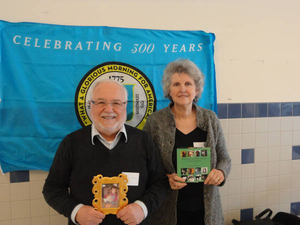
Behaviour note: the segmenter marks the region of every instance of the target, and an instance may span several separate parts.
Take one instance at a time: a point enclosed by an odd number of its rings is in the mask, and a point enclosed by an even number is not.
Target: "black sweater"
[[[95,146],[91,142],[91,126],[85,127],[70,134],[63,139],[57,151],[43,189],[43,192],[46,202],[57,211],[69,218],[69,224],[73,224],[70,218],[72,211],[78,204],[91,205],[94,198],[92,191],[93,186],[92,181],[94,176],[100,174],[104,177],[108,177],[117,176],[123,172],[132,172],[139,173],[139,186],[129,186],[127,194],[128,203],[132,203],[136,200],[142,201],[146,206],[148,210],[148,218],[152,212],[156,209],[167,195],[168,183],[161,161],[159,154],[152,141],[145,132],[126,125],[128,140],[125,144],[125,138],[123,135],[118,144],[111,150],[107,149],[96,137],[94,140]],[[107,215],[102,224],[125,224],[114,215]],[[148,224],[146,218],[141,224]]]

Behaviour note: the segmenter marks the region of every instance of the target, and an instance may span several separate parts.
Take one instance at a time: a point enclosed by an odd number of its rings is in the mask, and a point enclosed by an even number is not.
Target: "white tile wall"
[[[255,174],[255,165],[253,164],[243,164],[245,165],[241,165],[242,171],[242,179],[245,179],[254,178]]]
[[[49,216],[44,216],[46,217],[36,217],[31,219],[31,225],[49,225],[50,223]],[[65,225],[67,224],[66,222]]]
[[[280,125],[281,129],[281,131],[292,131],[293,129],[293,117],[281,117]]]
[[[11,225],[11,221],[0,221],[0,225]]]
[[[228,137],[228,144],[227,144],[229,149],[241,149],[241,134],[229,134]]]
[[[31,217],[30,212],[30,200],[24,200],[22,201],[12,201],[11,204],[11,216],[13,220],[18,219],[22,219],[29,218]]]
[[[268,132],[273,132],[280,131],[280,119],[282,118],[268,118]]]
[[[241,134],[242,126],[241,119],[232,119],[228,121],[228,133],[231,134]]]
[[[292,191],[292,197],[291,195],[292,202],[299,202],[300,200],[300,188],[293,188]]]
[[[300,201],[300,160],[292,160],[292,145],[299,145],[300,129],[300,117],[284,117],[280,118],[262,118],[240,119],[222,119],[220,120],[225,136],[228,148],[232,161],[232,170],[225,185],[220,190],[224,215],[227,223],[226,224],[231,225],[232,219],[240,219],[240,209],[253,208],[255,216],[267,207],[271,207],[274,216],[277,211],[290,212],[290,203]],[[42,193],[42,189],[47,175],[46,171],[30,171],[30,182],[14,183],[10,183],[10,174],[8,173],[0,176],[0,225],[16,225],[20,224],[25,225],[63,225],[67,224],[67,219],[55,211],[45,203]],[[254,147],[254,163],[246,164],[241,164],[241,149],[248,149]]]
[[[245,133],[247,134],[242,134],[242,139],[241,148],[244,149],[254,148],[255,142],[255,137],[254,133]]]
[[[8,173],[0,176],[0,225],[67,225],[67,220],[64,216],[60,215],[55,211],[51,208],[48,205],[45,201],[42,194],[42,190],[45,179],[48,173],[44,171],[30,171],[30,182],[10,183],[10,174]]]
[[[243,194],[242,196],[241,203],[241,207],[242,209],[253,208],[254,206],[254,193],[250,193],[252,194]]]
[[[292,130],[296,131],[297,129],[299,132],[300,128],[300,117],[293,117],[293,123],[292,121],[293,126]]]
[[[268,130],[268,119],[266,118],[256,118],[255,121],[255,131],[256,133],[260,133],[267,132]]]
[[[275,117],[273,118],[221,119],[221,124],[224,130],[225,137],[228,137],[227,145],[232,161],[232,170],[227,181],[227,187],[223,192],[221,187],[222,204],[227,204],[227,206],[223,206],[228,224],[232,224],[231,219],[239,219],[241,209],[253,208],[255,216],[266,208],[271,207],[274,216],[279,211],[290,212],[290,203],[300,201],[300,160],[292,160],[292,145],[300,145],[300,117]],[[254,147],[254,158],[255,162],[251,164],[241,164],[241,149],[248,149]]]
[[[26,219],[22,219],[12,220],[12,225],[30,225],[31,223],[30,219],[28,218]]]
[[[68,223],[67,218],[60,215],[53,215],[55,216],[50,216],[50,225],[66,225]]]
[[[255,178],[255,187],[254,191],[255,193],[266,192],[267,190],[267,178],[265,177],[261,177],[263,178]]]
[[[10,200],[10,185],[8,184],[0,184],[0,202],[9,202]]]
[[[278,146],[274,146],[276,147],[268,147],[267,150],[267,156],[268,162],[272,162],[279,161],[280,153],[280,147]]]
[[[293,131],[293,139],[292,144],[295,145],[300,145],[300,137],[299,139],[300,135],[300,131]]]
[[[268,148],[263,147],[263,148],[260,147],[256,147],[255,150],[255,161],[256,163],[260,163],[267,162],[268,160]]]
[[[266,147],[267,145],[267,133],[255,133],[255,147],[258,148]]]
[[[44,200],[45,199],[37,199],[35,200],[31,200],[31,217],[38,217],[49,216],[50,213],[49,206]]]
[[[249,194],[254,193],[255,187],[255,180],[253,179],[242,179],[242,187],[241,185],[242,191],[242,196],[246,194]]]
[[[232,165],[237,165],[235,164],[240,165],[241,163],[241,150],[237,150],[235,149],[233,150],[229,150],[230,158],[231,156]]]
[[[242,133],[252,133],[252,135],[255,131],[255,119],[253,118],[249,118],[245,119],[242,119]]]
[[[286,160],[288,161],[292,159],[292,146],[281,146],[280,149],[280,158],[282,161]]]
[[[0,202],[0,221],[12,220],[11,219],[11,202]]]
[[[29,182],[24,182],[20,183],[14,183],[10,184],[11,192],[10,191],[11,195],[10,194],[11,200],[12,202],[26,200],[30,200],[30,195],[29,186],[30,186]]]
[[[227,196],[240,195],[241,193],[241,180],[239,179],[235,180],[228,180],[227,187],[228,185]]]
[[[5,173],[7,174],[1,174],[0,179],[0,184],[9,184],[10,182],[10,173]]]

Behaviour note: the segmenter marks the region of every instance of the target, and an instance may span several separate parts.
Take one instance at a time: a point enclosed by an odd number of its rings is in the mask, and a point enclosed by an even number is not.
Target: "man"
[[[92,125],[85,127],[66,136],[61,143],[55,156],[43,189],[43,193],[46,201],[49,205],[62,214],[69,218],[69,224],[78,223],[82,225],[111,224],[128,224],[132,225],[137,224],[147,224],[147,220],[150,214],[157,208],[167,195],[168,183],[159,155],[152,141],[145,132],[124,124],[126,120],[127,92],[125,87],[119,83],[109,80],[105,80],[95,84],[91,93],[91,113]],[[92,206],[92,201],[94,198],[92,191],[93,186],[92,181],[93,177],[100,174],[104,177],[110,177],[117,176],[123,172],[131,172],[134,180],[138,180],[137,184],[130,185],[130,177],[129,179],[127,196],[129,204],[123,208],[115,215],[110,214],[106,215],[99,211],[94,210]]]

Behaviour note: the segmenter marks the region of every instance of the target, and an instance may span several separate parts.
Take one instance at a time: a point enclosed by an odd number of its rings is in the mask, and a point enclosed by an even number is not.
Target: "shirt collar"
[[[91,141],[93,145],[95,145],[94,142],[94,138],[95,136],[99,136],[101,140],[102,139],[104,139],[105,140],[101,134],[99,132],[94,125],[95,124],[92,124],[91,133]],[[124,124],[116,135],[115,140],[116,138],[116,137],[122,133],[124,134],[125,138],[125,143],[127,142],[128,138],[127,139],[127,134],[126,129]]]

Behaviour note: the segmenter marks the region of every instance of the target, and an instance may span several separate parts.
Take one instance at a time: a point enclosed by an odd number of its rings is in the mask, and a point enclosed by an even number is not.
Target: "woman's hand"
[[[173,190],[178,190],[186,186],[188,184],[184,183],[187,181],[183,178],[181,178],[175,173],[171,174],[167,174],[168,178],[169,178],[169,182],[170,186]]]
[[[224,180],[225,179],[224,174],[222,170],[213,169],[208,175],[204,182],[205,185],[216,185],[216,186],[221,184]]]

